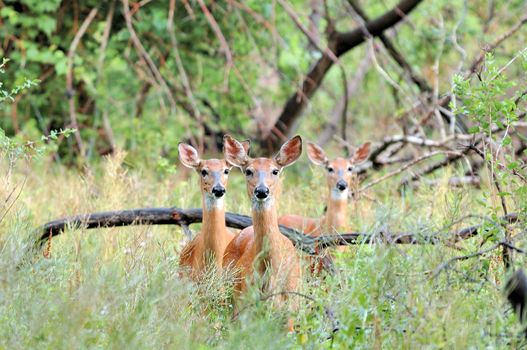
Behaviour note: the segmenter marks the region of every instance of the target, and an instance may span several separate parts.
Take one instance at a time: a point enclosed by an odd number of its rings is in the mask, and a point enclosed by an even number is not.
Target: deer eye
[[[279,170],[277,169],[273,169],[272,172],[272,174],[276,176],[277,175],[279,174]]]
[[[328,167],[327,169],[329,173],[333,173],[334,171],[335,170],[331,167]]]
[[[202,171],[201,169],[201,175],[204,177],[208,175],[208,174],[207,170],[203,169]]]
[[[352,167],[350,167],[352,166],[348,167],[347,171],[350,172],[352,172]]]
[[[225,175],[228,175],[230,171],[229,169],[225,169],[224,172]]]
[[[245,171],[245,175],[247,176],[251,176],[253,175],[253,171],[249,169],[246,169]]]

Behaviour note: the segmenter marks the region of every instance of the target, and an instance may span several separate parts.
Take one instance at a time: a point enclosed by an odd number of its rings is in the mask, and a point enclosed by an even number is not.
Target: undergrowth
[[[39,233],[33,230],[47,221],[79,213],[152,206],[200,207],[200,198],[196,177],[179,170],[162,177],[153,172],[128,169],[124,164],[125,154],[118,154],[80,172],[46,164],[44,159],[33,163],[31,169],[22,163],[8,177],[2,177],[2,198],[14,198],[0,223],[0,348],[113,348],[148,349],[155,348],[200,349],[215,348],[236,349],[259,348],[450,348],[518,348],[525,345],[517,319],[506,303],[503,293],[505,274],[500,249],[473,259],[455,262],[435,274],[437,267],[452,257],[471,253],[490,246],[480,236],[452,245],[405,245],[365,244],[350,247],[336,258],[337,273],[320,279],[305,274],[301,293],[312,298],[296,297],[300,309],[294,314],[297,331],[287,335],[283,329],[287,311],[264,299],[254,290],[248,294],[239,314],[234,317],[227,276],[211,272],[205,281],[196,286],[178,275],[178,255],[186,239],[180,228],[165,226],[139,226],[93,230],[71,229],[53,239],[45,258],[42,251],[28,255],[28,245]],[[457,222],[468,214],[480,215],[478,203],[493,187],[483,183],[482,189],[448,187],[447,180],[454,172],[448,169],[439,178],[441,184],[410,189],[403,195],[397,191],[397,180],[393,178],[374,187],[368,194],[374,201],[366,198],[350,203],[351,230],[362,232],[412,232],[424,236],[440,233],[447,239],[449,232],[482,221],[473,216]],[[324,180],[319,169],[309,167],[305,159],[284,173],[284,187],[279,207],[281,212],[320,216],[323,212]],[[242,176],[234,170],[230,178],[226,202],[227,211],[250,214]],[[333,334],[331,322],[324,312],[325,308],[333,310],[341,328]],[[514,244],[521,248],[525,246],[525,237],[517,234]],[[514,255],[515,266],[523,266],[524,257]]]

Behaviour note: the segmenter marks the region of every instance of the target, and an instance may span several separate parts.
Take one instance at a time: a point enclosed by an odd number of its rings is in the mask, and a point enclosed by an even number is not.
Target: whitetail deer
[[[346,229],[348,224],[347,209],[349,189],[354,176],[353,171],[353,167],[367,159],[370,152],[370,143],[365,143],[359,147],[353,155],[349,158],[338,157],[334,160],[330,161],[321,147],[314,143],[307,142],[307,152],[309,160],[317,165],[325,167],[328,188],[327,207],[326,214],[321,218],[308,218],[297,215],[287,215],[281,216],[278,220],[279,224],[298,230],[306,234],[317,237],[323,234],[329,234],[341,232]],[[311,268],[314,271],[320,272],[320,260],[317,267],[313,261]],[[336,248],[341,251],[346,248],[343,246]]]
[[[231,164],[240,168],[245,175],[248,194],[252,204],[252,211],[253,225],[243,230],[226,248],[223,266],[233,269],[236,275],[235,288],[235,298],[247,290],[246,281],[253,276],[255,271],[263,280],[263,292],[278,293],[280,303],[288,299],[288,293],[296,291],[300,284],[301,274],[298,255],[291,241],[280,233],[276,208],[279,199],[280,189],[280,180],[279,176],[283,168],[295,162],[302,153],[302,140],[298,135],[286,142],[274,158],[250,158],[241,143],[226,134],[224,138],[224,147],[225,159]],[[288,330],[293,331],[293,320],[288,319]]]
[[[212,267],[221,269],[225,248],[235,235],[227,229],[225,222],[224,198],[226,191],[228,177],[231,167],[224,159],[217,159],[201,160],[196,149],[187,144],[181,142],[178,146],[180,160],[183,165],[196,170],[200,177],[200,187],[202,195],[203,218],[201,232],[197,234],[193,240],[184,247],[181,253],[179,263],[180,267],[188,269],[190,277],[195,280],[200,278],[206,269]],[[242,147],[248,147],[248,142],[243,141]]]

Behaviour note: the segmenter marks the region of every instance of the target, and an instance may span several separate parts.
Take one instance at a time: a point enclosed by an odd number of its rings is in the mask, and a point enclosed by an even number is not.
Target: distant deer
[[[207,268],[214,267],[221,269],[225,249],[229,242],[234,238],[234,234],[227,229],[225,219],[224,199],[226,191],[228,177],[231,167],[224,159],[201,160],[195,148],[182,142],[178,146],[179,158],[183,165],[196,170],[200,178],[200,187],[202,195],[203,218],[201,232],[197,234],[193,240],[185,246],[180,255],[179,265],[189,270],[191,278],[195,280],[200,278]],[[248,142],[243,141],[242,147],[248,147]]]
[[[245,175],[248,195],[252,204],[252,213],[253,225],[241,231],[239,235],[233,239],[226,249],[223,266],[231,268],[236,273],[235,292],[235,298],[247,290],[246,282],[256,273],[263,278],[263,291],[270,293],[280,293],[277,297],[281,303],[288,299],[288,293],[296,291],[300,283],[301,273],[297,252],[291,241],[280,233],[278,225],[277,207],[280,191],[280,174],[283,168],[295,162],[302,153],[302,141],[300,137],[296,136],[285,143],[274,158],[249,158],[246,150],[241,143],[227,135],[224,139],[224,147],[225,159],[231,164],[240,168]],[[293,320],[288,319],[288,330],[293,331]]]
[[[314,164],[325,167],[327,173],[326,177],[328,186],[327,207],[326,214],[321,218],[308,218],[297,215],[285,215],[280,217],[278,221],[280,225],[286,226],[316,237],[322,234],[328,234],[340,232],[347,227],[348,223],[347,208],[350,183],[353,178],[353,166],[366,160],[370,152],[370,143],[365,143],[359,147],[353,155],[349,158],[338,157],[334,160],[330,161],[321,147],[314,143],[307,142],[307,151],[308,157]],[[346,248],[343,246],[336,248],[341,251]],[[321,268],[312,265],[313,270]]]

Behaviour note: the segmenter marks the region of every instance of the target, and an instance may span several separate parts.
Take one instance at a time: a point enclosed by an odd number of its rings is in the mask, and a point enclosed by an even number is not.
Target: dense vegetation
[[[0,178],[0,348],[330,348],[524,348],[524,328],[506,302],[504,283],[512,272],[525,265],[527,196],[526,52],[526,5],[521,1],[383,1],[174,1],[68,1],[0,0]],[[374,142],[369,160],[355,169],[358,179],[350,206],[350,231],[376,236],[375,244],[355,244],[336,258],[336,272],[319,279],[305,276],[301,292],[313,299],[298,297],[301,307],[295,315],[297,333],[287,335],[282,328],[286,314],[253,289],[239,315],[233,318],[227,275],[211,273],[202,284],[189,283],[178,275],[178,255],[187,238],[178,227],[140,226],[94,230],[72,228],[48,243],[43,251],[29,249],[40,233],[35,228],[52,219],[81,213],[143,207],[200,207],[200,196],[195,175],[177,164],[177,143],[190,142],[207,156],[219,156],[224,132],[253,140],[252,155],[271,153],[287,135],[298,134],[323,146],[331,156],[348,154],[363,141]],[[279,212],[321,217],[326,190],[324,169],[311,166],[305,156],[283,174],[284,187]],[[243,177],[233,169],[226,201],[227,211],[250,214]],[[407,245],[382,242],[382,234],[413,233],[418,244]],[[483,224],[473,237],[454,242],[451,233],[474,224]],[[341,328],[333,335],[326,309],[333,310]],[[509,225],[500,217],[516,212],[519,221]]]

